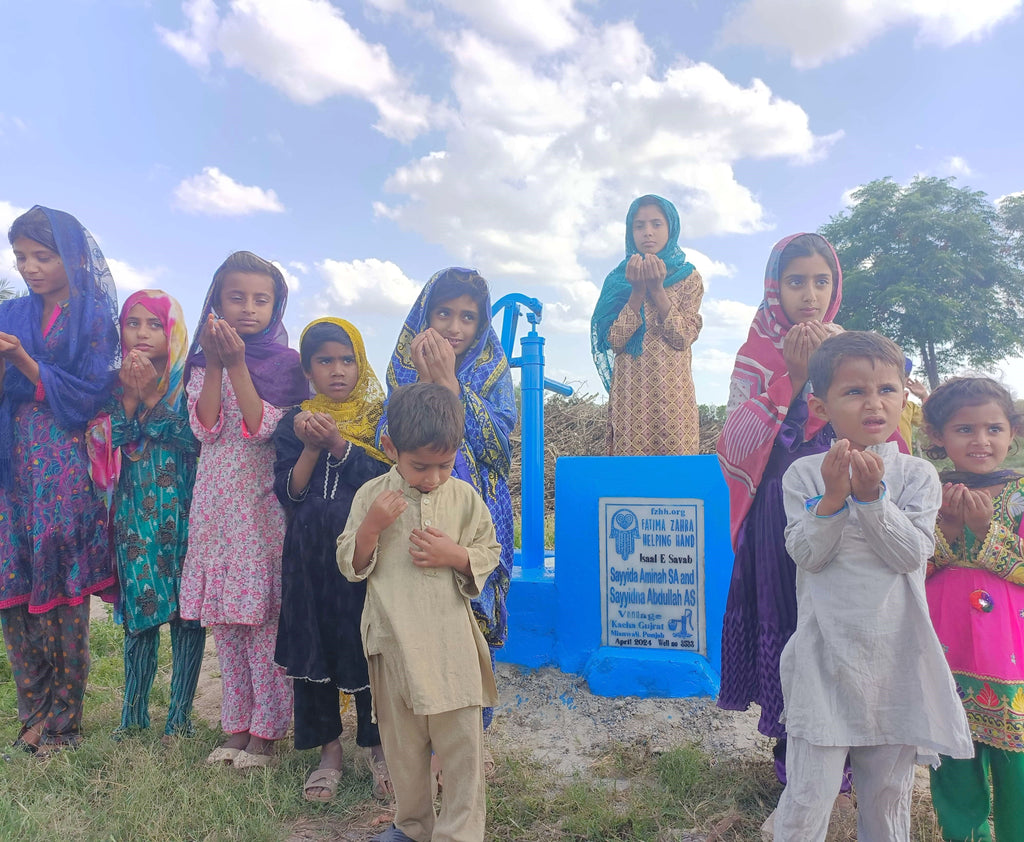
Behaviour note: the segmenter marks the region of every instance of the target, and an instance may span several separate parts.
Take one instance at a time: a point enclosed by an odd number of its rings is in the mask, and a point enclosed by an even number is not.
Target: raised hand
[[[199,343],[206,358],[208,367],[217,366],[222,366],[222,364],[216,339],[214,333],[214,328],[218,321],[215,316],[211,313],[208,317],[207,321],[202,325],[199,336]]]
[[[664,262],[656,254],[648,254],[644,256],[643,265],[643,274],[648,292],[656,295],[659,290],[663,290],[663,285],[667,275],[667,270]]]
[[[630,256],[625,267],[625,273],[626,281],[631,285],[634,293],[640,292],[643,295],[647,283],[644,271],[644,255],[637,253]]]
[[[983,541],[987,536],[994,513],[993,499],[983,490],[973,490],[964,488],[962,511],[964,523],[971,531],[978,541]]]
[[[17,336],[10,334],[0,332],[0,358],[13,361],[16,356],[20,353],[22,348],[20,340]]]
[[[314,433],[309,430],[309,420],[314,413],[304,410],[296,414],[293,423],[293,430],[297,438],[308,448],[319,451],[323,447],[316,438]]]
[[[408,503],[399,489],[384,490],[375,498],[368,511],[360,528],[368,530],[373,536],[378,537],[387,528],[407,509]]]
[[[333,417],[326,413],[317,412],[311,414],[307,426],[309,432],[317,438],[323,448],[327,449],[336,457],[343,455],[348,443],[342,436]]]
[[[140,401],[150,408],[154,407],[159,400],[158,386],[159,382],[159,375],[149,358],[133,350],[129,355],[130,359],[131,373]]]
[[[214,323],[212,329],[221,363],[227,369],[245,362],[245,343],[236,330],[222,319]]]
[[[468,551],[457,543],[445,533],[435,527],[429,527],[425,529],[413,529],[410,536],[411,547],[409,552],[416,567],[430,568],[449,567],[463,572],[467,572],[469,559]]]
[[[880,494],[881,482],[884,475],[884,462],[878,454],[870,451],[851,451],[851,483],[853,496],[862,503],[877,500]]]
[[[802,388],[808,379],[808,362],[811,354],[817,346],[813,341],[811,331],[806,324],[796,324],[788,331],[783,341],[783,357],[791,380],[794,386],[794,392]]]
[[[824,458],[820,470],[825,486],[825,493],[818,505],[818,514],[825,516],[833,514],[841,509],[852,492],[850,473],[851,460],[850,442],[845,439],[838,439],[832,446]]]
[[[964,526],[964,493],[968,490],[962,484],[944,483],[942,493],[942,501],[938,515],[937,522],[947,541],[951,542],[962,534]]]

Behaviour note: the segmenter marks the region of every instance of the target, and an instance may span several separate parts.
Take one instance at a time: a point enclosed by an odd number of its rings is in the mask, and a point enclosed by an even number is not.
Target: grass
[[[554,549],[555,543],[555,515],[553,514],[546,514],[544,520],[544,545],[546,549]],[[513,533],[514,547],[518,549],[521,548],[521,518],[516,514],[513,523]]]
[[[59,839],[71,842],[143,842],[147,840],[262,841],[293,839],[351,842],[369,839],[389,816],[369,798],[370,778],[362,764],[354,767],[353,727],[345,729],[346,766],[336,799],[328,805],[313,805],[301,800],[301,784],[318,759],[317,751],[282,750],[277,766],[245,774],[204,765],[205,754],[220,741],[220,733],[200,724],[196,738],[161,746],[159,724],[166,712],[168,674],[159,673],[151,704],[154,730],[116,743],[108,737],[120,720],[122,632],[109,618],[92,622],[93,665],[85,709],[86,740],[81,748],[43,761],[15,752],[9,763],[0,762],[0,839]],[[713,839],[728,842],[758,840],[758,828],[778,800],[779,790],[770,763],[727,757],[715,763],[694,746],[683,746],[663,754],[653,754],[646,742],[610,745],[589,769],[565,780],[538,763],[498,718],[492,743],[499,770],[488,789],[488,839],[497,842],[602,842],[609,839],[654,842]],[[16,702],[8,662],[0,657],[0,741],[8,745],[17,734]],[[914,842],[939,840],[927,801],[916,806]],[[829,840],[855,838],[840,828]]]

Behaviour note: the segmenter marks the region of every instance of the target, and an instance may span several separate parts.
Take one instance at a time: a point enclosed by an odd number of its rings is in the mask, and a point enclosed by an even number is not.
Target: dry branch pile
[[[577,393],[569,397],[549,394],[544,404],[545,450],[545,512],[551,515],[554,511],[555,463],[560,456],[598,456],[606,454],[607,404],[595,394]],[[700,405],[700,453],[714,453],[724,418],[724,407]],[[521,458],[521,430],[518,423],[511,436],[512,456],[510,483],[514,513],[518,518],[520,507]]]

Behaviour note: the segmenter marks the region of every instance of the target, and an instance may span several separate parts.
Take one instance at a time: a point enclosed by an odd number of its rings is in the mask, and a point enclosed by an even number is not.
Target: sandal
[[[214,749],[208,756],[205,761],[207,765],[231,765],[236,758],[242,751],[242,749],[221,746]]]
[[[315,769],[309,776],[304,784],[303,793],[305,800],[312,802],[327,802],[332,800],[337,792],[338,784],[342,776],[341,769]],[[327,790],[326,794],[311,794],[310,790],[316,789]]]
[[[366,754],[368,767],[373,779],[372,795],[377,801],[386,802],[394,800],[394,791],[388,767],[385,759],[375,757],[371,751]]]
[[[271,765],[275,759],[272,754],[250,753],[244,750],[239,750],[232,763],[233,768],[243,770],[267,767]]]

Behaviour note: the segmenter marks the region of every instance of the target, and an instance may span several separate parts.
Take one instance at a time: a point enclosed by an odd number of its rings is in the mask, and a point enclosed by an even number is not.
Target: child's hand
[[[406,510],[408,503],[400,490],[393,489],[381,492],[373,501],[364,519],[361,527],[371,532],[374,536],[378,536],[387,528]]]
[[[648,254],[644,256],[643,265],[643,274],[647,290],[653,294],[663,289],[663,285],[667,275],[667,270],[663,261],[656,254]]]
[[[293,430],[297,438],[308,448],[319,451],[323,448],[316,440],[314,435],[309,429],[308,423],[313,413],[304,410],[299,412],[295,417],[293,424]]]
[[[312,413],[308,421],[308,429],[317,439],[322,447],[329,450],[335,455],[343,452],[346,446],[346,442],[341,435],[336,422],[329,414],[321,412]]]
[[[970,529],[978,541],[983,541],[987,536],[990,524],[994,514],[993,499],[982,490],[973,490],[965,488],[963,495],[963,520],[966,527]]]
[[[13,361],[18,355],[22,348],[20,340],[17,336],[10,334],[0,332],[0,358]]]
[[[937,521],[943,533],[949,542],[962,533],[964,526],[963,501],[964,493],[967,489],[961,484],[945,483],[942,489],[942,501],[938,515]]]
[[[825,484],[825,493],[818,505],[818,514],[825,516],[833,514],[840,510],[851,493],[852,489],[850,475],[851,458],[849,441],[845,439],[838,439],[832,446],[824,458],[821,467],[821,474]]]
[[[159,399],[158,389],[159,377],[151,360],[140,353],[133,351],[129,353],[131,372],[140,401],[150,408],[156,405]]]
[[[639,253],[634,253],[628,260],[625,269],[625,274],[626,280],[630,285],[634,293],[638,293],[642,295],[645,293],[647,283],[644,271],[644,256]]]
[[[436,527],[429,527],[425,530],[417,529],[412,530],[410,537],[411,544],[410,553],[414,564],[419,567],[432,568],[449,567],[464,573],[468,573],[469,561],[468,551]]]
[[[884,462],[878,454],[868,451],[852,451],[851,456],[851,483],[853,496],[862,503],[877,500],[880,494],[880,486],[884,473]]]
[[[119,380],[121,384],[124,397],[139,402],[140,398],[138,391],[136,379],[133,374],[131,366],[131,353],[129,356],[122,361],[122,365],[119,371]]]
[[[211,313],[206,321],[203,325],[200,331],[199,340],[200,345],[206,357],[208,366],[221,366],[222,364],[216,339],[213,330],[217,322],[216,317]]]
[[[782,351],[789,375],[795,387],[801,387],[808,381],[808,360],[816,345],[812,344],[810,331],[805,324],[797,324],[790,329],[784,338]]]
[[[213,333],[222,365],[227,369],[245,363],[245,343],[235,329],[229,325],[223,319],[213,324]]]
[[[428,328],[413,340],[411,350],[413,361],[422,380],[447,386],[457,392],[459,388],[455,371],[456,357],[453,347],[433,328]]]
[[[922,401],[926,400],[928,398],[929,394],[928,388],[921,382],[913,378],[908,378],[906,385],[908,390]]]

